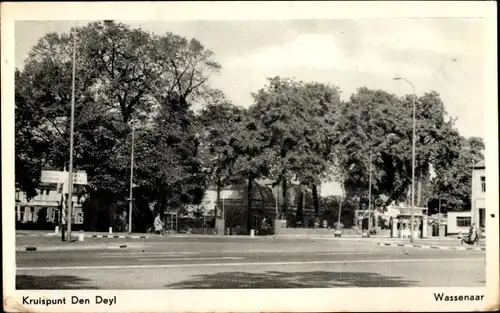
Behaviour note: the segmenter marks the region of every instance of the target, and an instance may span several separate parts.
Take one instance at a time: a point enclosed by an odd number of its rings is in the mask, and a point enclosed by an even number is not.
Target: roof
[[[479,169],[484,169],[485,167],[485,160],[483,160],[479,162],[475,164],[474,165],[475,170],[476,168]]]

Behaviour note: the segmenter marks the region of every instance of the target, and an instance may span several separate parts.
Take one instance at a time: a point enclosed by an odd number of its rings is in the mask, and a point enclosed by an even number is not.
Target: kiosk
[[[413,227],[411,227],[411,207],[398,207],[400,213],[394,218],[392,218],[390,227],[391,231],[391,238],[410,238],[412,229],[414,233],[414,238],[427,238],[428,227],[427,208],[415,207],[413,211],[414,221]]]

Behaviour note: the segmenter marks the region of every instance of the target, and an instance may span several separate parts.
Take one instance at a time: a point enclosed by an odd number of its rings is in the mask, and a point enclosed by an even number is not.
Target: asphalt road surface
[[[176,240],[148,242],[129,242],[129,249],[44,252],[16,252],[16,289],[119,289],[252,288],[315,288],[338,287],[468,287],[485,286],[485,251],[452,251],[378,246],[373,242],[305,240],[286,240],[214,239],[210,238],[202,239],[176,238]]]

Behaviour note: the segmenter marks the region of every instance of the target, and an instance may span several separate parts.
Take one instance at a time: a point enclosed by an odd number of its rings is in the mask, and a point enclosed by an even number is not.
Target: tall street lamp
[[[128,233],[130,234],[132,230],[132,220],[133,200],[133,180],[134,160],[134,137],[135,125],[132,124],[131,127],[132,132],[131,133],[131,157],[130,174],[129,201],[128,227]]]
[[[68,193],[68,223],[67,230],[68,242],[71,243],[71,235],[72,213],[73,206],[72,204],[73,182],[73,165],[74,143],[74,128],[75,94],[75,89],[76,55],[76,33],[73,33],[73,40],[72,73],[71,109],[70,124],[70,155],[69,166]]]
[[[372,150],[372,146],[370,142],[369,162],[369,181],[368,200],[369,200],[368,207],[368,237],[370,237],[372,228],[372,178],[372,154],[373,156]]]
[[[411,221],[410,219],[411,227],[410,242],[413,243],[414,241],[414,211],[415,189],[415,155],[416,157],[415,148],[415,139],[416,111],[416,94],[415,87],[410,81],[403,77],[396,77],[392,80],[402,80],[409,84],[412,87],[414,96],[413,99],[413,123],[412,146],[412,188],[411,211]]]

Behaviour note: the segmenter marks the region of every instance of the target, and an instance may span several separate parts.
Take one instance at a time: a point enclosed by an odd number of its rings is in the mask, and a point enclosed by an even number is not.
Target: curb
[[[90,235],[92,236],[87,236],[85,237],[96,238],[118,238],[135,239],[145,239],[149,237],[147,236],[139,236],[121,235]]]
[[[399,247],[420,248],[425,249],[442,250],[446,250],[467,251],[484,251],[487,249],[484,247],[463,247],[437,246],[425,245],[415,244],[411,244],[389,243],[379,243],[378,246],[386,246]]]
[[[16,252],[36,252],[53,251],[57,251],[80,250],[88,250],[111,249],[125,249],[128,247],[125,243],[124,245],[114,246],[116,245],[110,246],[95,246],[97,245],[89,246],[30,246],[16,247]]]
[[[149,236],[141,235],[135,235],[137,236],[131,235],[84,235],[84,237],[89,238],[110,238],[131,239],[147,239],[148,237]],[[45,234],[16,234],[17,236],[36,237],[54,237],[61,236],[59,232],[58,234],[52,233],[47,233]]]

